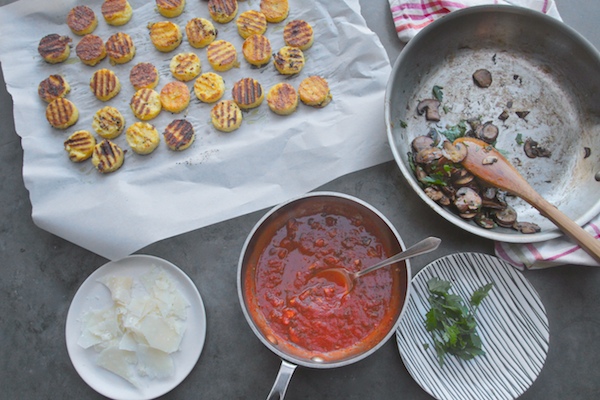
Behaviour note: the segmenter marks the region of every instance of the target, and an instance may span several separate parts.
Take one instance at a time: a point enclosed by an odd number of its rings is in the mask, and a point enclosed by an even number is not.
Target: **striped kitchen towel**
[[[561,18],[554,0],[389,0],[392,14],[397,33],[399,37],[402,41],[407,42],[416,35],[419,31],[430,23],[443,16],[453,11],[473,6],[495,4],[513,5],[528,8],[542,12],[561,21]]]
[[[495,242],[495,252],[498,257],[508,262],[519,269],[538,269],[567,264],[573,265],[592,266],[600,266],[600,264],[584,251],[576,244],[564,236],[539,243],[521,244]],[[596,239],[600,240],[600,217],[599,215],[583,227],[587,232],[593,235]]]

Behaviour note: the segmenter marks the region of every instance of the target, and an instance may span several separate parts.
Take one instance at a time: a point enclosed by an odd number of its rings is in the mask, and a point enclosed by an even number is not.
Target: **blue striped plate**
[[[485,400],[516,399],[526,391],[538,376],[546,359],[549,345],[549,326],[544,306],[535,290],[522,274],[505,262],[489,255],[474,253],[459,253],[441,258],[424,267],[412,280],[412,293],[396,334],[398,347],[404,364],[413,378],[427,393],[440,400]],[[478,331],[486,354],[469,361],[463,361],[453,356],[446,356],[444,366],[439,365],[430,333],[425,330],[425,314],[429,310],[427,282],[432,276],[452,282],[451,292],[460,295],[466,302],[476,289],[493,281],[494,286],[477,311]]]

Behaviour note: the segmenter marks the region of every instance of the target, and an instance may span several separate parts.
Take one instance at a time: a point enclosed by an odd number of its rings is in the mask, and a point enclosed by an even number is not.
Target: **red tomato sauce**
[[[277,230],[258,258],[255,271],[255,296],[258,308],[274,333],[285,340],[311,352],[329,352],[351,347],[370,335],[381,325],[389,327],[390,311],[398,302],[391,299],[394,295],[394,278],[392,270],[388,267],[368,274],[357,280],[351,291],[347,292],[344,286],[322,277],[315,276],[318,271],[335,267],[345,268],[351,272],[366,268],[389,256],[378,238],[367,230],[360,219],[354,219],[339,215],[322,213],[288,220],[286,226]]]

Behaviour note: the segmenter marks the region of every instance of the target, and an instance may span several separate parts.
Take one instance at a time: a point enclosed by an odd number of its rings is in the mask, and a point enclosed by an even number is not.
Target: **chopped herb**
[[[472,294],[469,300],[469,307],[465,305],[463,299],[459,296],[449,292],[452,286],[451,282],[434,277],[427,282],[430,295],[428,299],[431,307],[426,315],[425,322],[426,330],[431,333],[439,364],[443,366],[446,354],[453,355],[463,360],[469,360],[479,355],[486,354],[482,349],[481,339],[477,333],[475,315],[477,310],[482,301],[489,293],[494,284],[490,283],[479,288]]]
[[[408,126],[406,122],[402,120],[399,120],[401,128],[406,128]]]
[[[442,87],[435,85],[432,90],[432,94],[436,100],[437,99],[440,102],[442,102],[443,98],[443,90],[442,92],[443,87]]]
[[[408,152],[407,155],[408,162],[410,167],[413,172],[413,174],[416,170],[416,166],[414,160],[414,156],[412,152]]]
[[[447,126],[445,131],[439,132],[444,135],[449,141],[454,142],[457,138],[462,137],[464,136],[467,131],[467,125],[466,121],[462,120],[457,125],[451,126]]]
[[[520,133],[518,133],[515,140],[518,145],[523,145],[524,143],[522,136],[522,134]]]
[[[422,182],[430,185],[447,186],[447,184],[444,179],[442,175],[438,174],[432,174],[434,175],[429,175],[423,178]]]

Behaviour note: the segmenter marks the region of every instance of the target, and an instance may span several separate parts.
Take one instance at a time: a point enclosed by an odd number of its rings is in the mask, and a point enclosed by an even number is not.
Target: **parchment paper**
[[[240,67],[222,73],[226,86],[225,100],[231,98],[230,90],[237,80],[249,76],[259,80],[265,92],[276,83],[286,81],[297,87],[306,76],[320,75],[329,81],[334,101],[321,110],[301,104],[293,115],[283,117],[272,113],[265,102],[257,109],[245,113],[241,128],[231,133],[221,133],[211,125],[209,112],[213,105],[201,103],[194,96],[187,110],[179,114],[162,111],[159,117],[150,121],[162,133],[167,124],[177,118],[185,118],[193,124],[196,134],[194,145],[182,152],[169,151],[163,140],[152,154],[143,157],[129,149],[124,134],[113,140],[126,151],[124,166],[114,173],[103,175],[97,172],[89,160],[80,164],[71,162],[63,147],[64,140],[76,130],[86,129],[95,134],[90,124],[96,111],[106,105],[117,107],[125,117],[128,126],[136,121],[128,105],[134,90],[129,81],[129,70],[138,62],[152,62],[160,72],[158,91],[173,78],[169,70],[170,59],[179,52],[192,51],[200,56],[203,72],[212,71],[204,49],[192,49],[185,37],[185,24],[193,17],[210,18],[205,1],[187,1],[185,12],[174,20],[184,32],[183,45],[169,53],[158,53],[149,39],[147,23],[166,19],[157,13],[154,1],[132,0],[133,16],[130,22],[120,28],[106,25],[100,10],[102,1],[48,0],[22,0],[0,8],[0,57],[8,91],[13,96],[16,132],[21,136],[24,153],[23,176],[31,199],[33,220],[40,227],[109,259],[120,259],[153,242],[264,208],[309,191],[336,178],[392,159],[386,139],[383,115],[383,101],[390,65],[381,43],[362,18],[358,0],[334,1],[290,0],[290,15],[283,23],[269,24],[266,34],[275,53],[283,44],[283,27],[292,19],[304,19],[313,26],[315,34],[314,46],[305,51],[306,65],[299,75],[291,77],[280,76],[271,64],[260,69],[250,67],[241,54],[242,40],[233,21],[225,25],[215,23],[219,38],[232,42],[238,51]],[[80,38],[71,32],[65,22],[68,11],[77,4],[86,4],[94,10],[99,20],[95,34],[104,39],[119,31],[129,33],[136,47],[136,55],[130,63],[112,66],[106,59],[93,68],[82,64],[74,53]],[[50,74],[62,74],[72,86],[67,98],[74,102],[80,113],[79,121],[70,129],[56,130],[45,119],[46,104],[37,95],[38,84]],[[44,62],[37,51],[39,40],[50,32],[70,36],[73,40],[72,56],[64,63],[53,65]],[[89,81],[94,71],[101,68],[113,69],[121,81],[122,89],[116,97],[105,103],[95,99],[89,88]],[[260,0],[239,1],[239,13],[249,9],[259,9]]]

